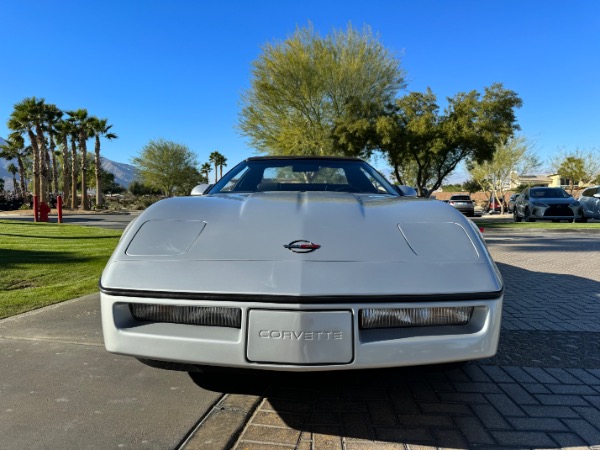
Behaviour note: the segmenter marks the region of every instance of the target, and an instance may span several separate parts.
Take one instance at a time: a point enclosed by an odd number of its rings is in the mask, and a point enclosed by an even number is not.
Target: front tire
[[[526,208],[524,214],[524,221],[527,222],[535,222],[535,218],[534,220],[531,216],[531,214],[528,208]]]
[[[517,210],[515,209],[514,208],[513,215],[514,222],[518,223],[522,221],[522,219],[518,214]]]

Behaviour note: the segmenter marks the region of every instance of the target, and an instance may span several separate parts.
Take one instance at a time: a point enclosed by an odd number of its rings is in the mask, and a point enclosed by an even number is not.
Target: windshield
[[[210,190],[208,194],[223,193],[243,193],[281,191],[318,191],[400,195],[398,191],[380,174],[366,162],[360,160],[292,158],[283,159],[271,158],[263,159],[249,159],[239,164],[229,172]]]
[[[531,189],[530,194],[531,198],[567,198],[571,197],[566,191],[561,188],[543,188],[539,189]]]

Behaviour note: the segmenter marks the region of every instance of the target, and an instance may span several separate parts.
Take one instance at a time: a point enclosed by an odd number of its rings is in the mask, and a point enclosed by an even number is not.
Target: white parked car
[[[581,221],[586,222],[588,218],[595,219],[600,219],[600,186],[593,186],[587,188],[582,191],[580,196],[578,200],[581,205],[581,215],[582,213]]]
[[[103,333],[107,350],[160,364],[185,363],[187,367],[212,366],[290,371],[312,371],[377,368],[451,362],[491,357],[497,351],[503,296],[503,282],[476,226],[453,207],[438,201],[404,196],[365,161],[351,158],[257,157],[242,161],[211,188],[198,187],[197,196],[169,198],[152,205],[128,227],[103,272],[100,285]]]

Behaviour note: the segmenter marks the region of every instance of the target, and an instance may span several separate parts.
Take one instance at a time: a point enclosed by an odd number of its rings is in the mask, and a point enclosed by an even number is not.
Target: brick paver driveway
[[[600,234],[533,232],[486,232],[489,248],[503,275],[506,285],[503,327],[499,352],[494,358],[471,363],[461,367],[425,367],[351,373],[309,374],[282,374],[274,377],[234,447],[240,449],[294,448],[303,449],[381,449],[438,447],[443,448],[541,448],[600,447]]]

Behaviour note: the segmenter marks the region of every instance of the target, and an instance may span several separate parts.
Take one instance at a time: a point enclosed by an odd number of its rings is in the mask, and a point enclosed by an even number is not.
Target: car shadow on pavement
[[[256,442],[301,448],[306,444],[315,448],[376,448],[376,444],[387,445],[422,445],[449,448],[508,448],[556,448],[600,445],[600,329],[596,323],[600,313],[600,282],[578,276],[553,273],[532,272],[512,265],[498,264],[506,283],[503,325],[498,354],[493,358],[465,363],[373,370],[296,373],[283,372],[241,371],[190,374],[197,385],[209,390],[261,396],[262,400],[243,431],[235,448],[256,447]]]

